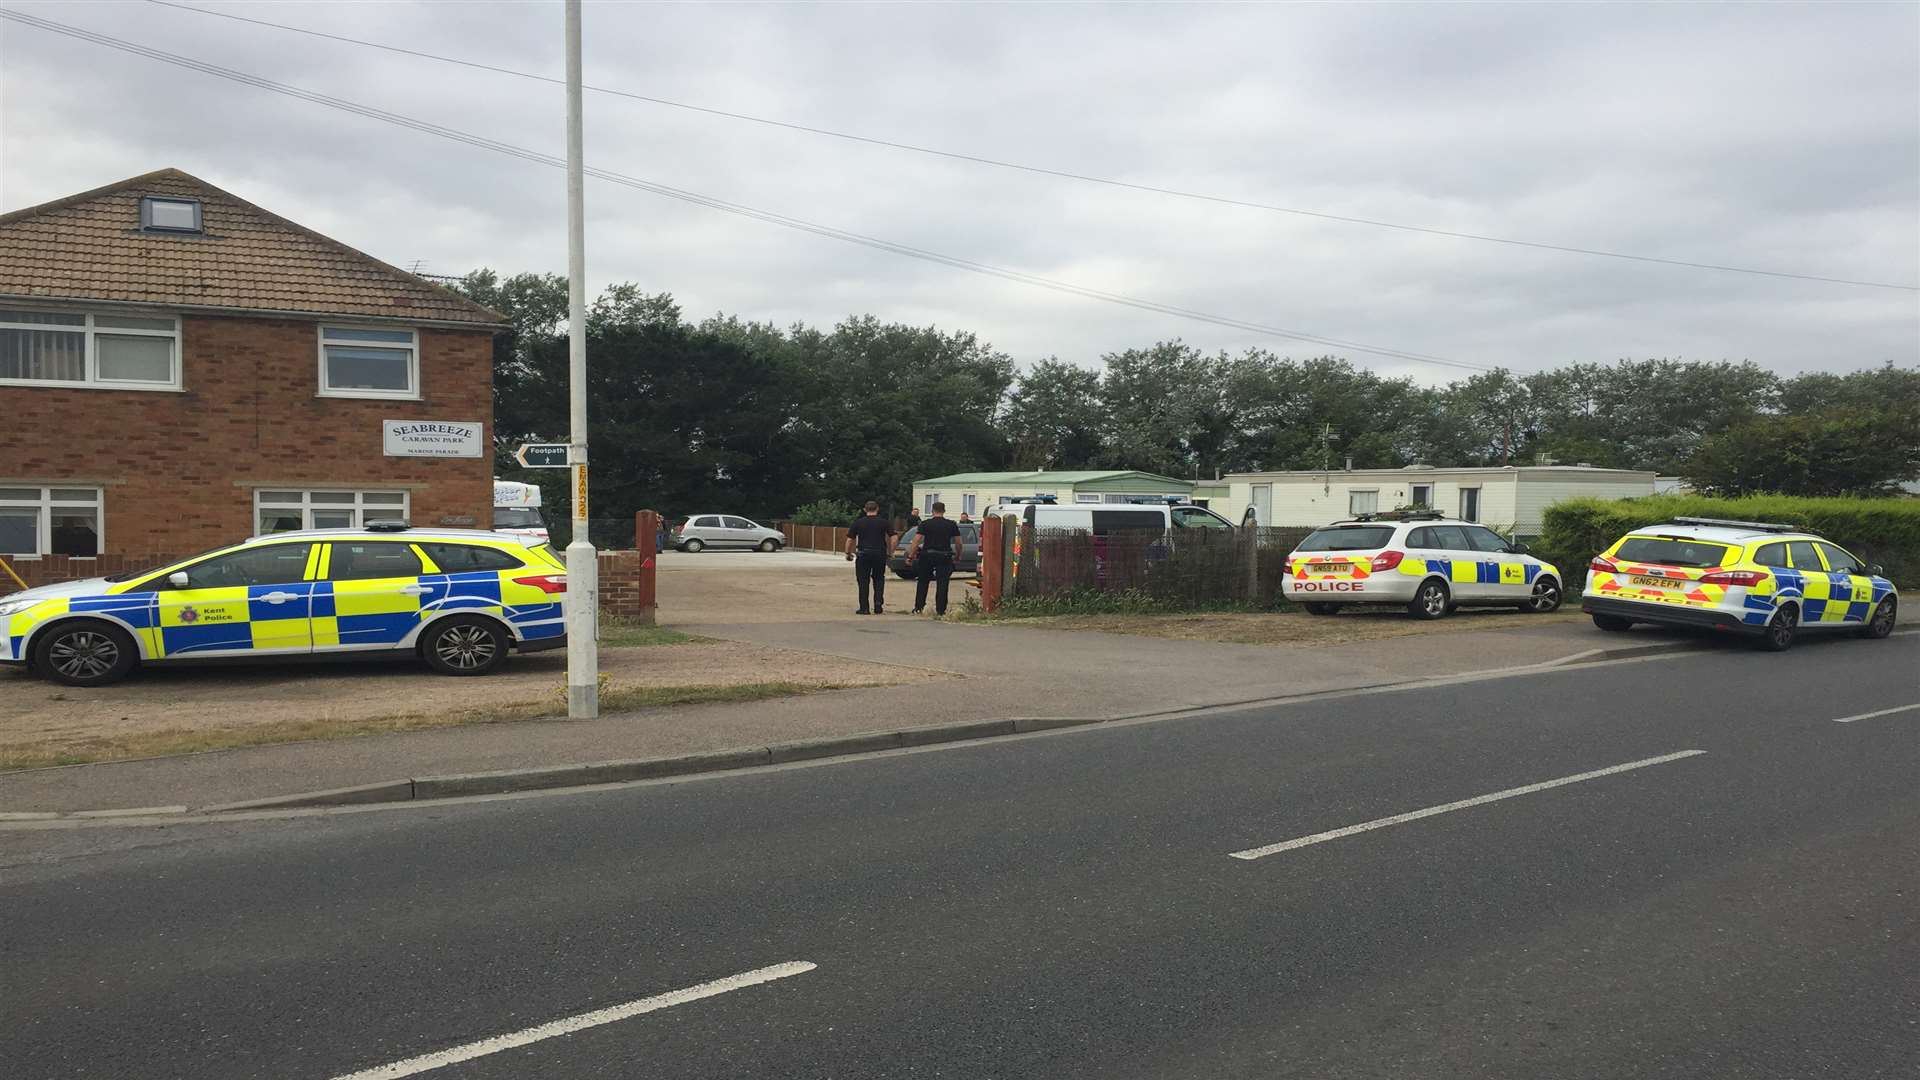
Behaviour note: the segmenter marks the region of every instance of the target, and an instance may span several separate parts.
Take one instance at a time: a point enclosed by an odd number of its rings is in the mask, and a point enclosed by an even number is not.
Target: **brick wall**
[[[480,420],[492,436],[491,331],[419,329],[421,401],[319,398],[317,322],[296,320],[187,316],[182,318],[183,393],[0,386],[0,481],[100,486],[104,493],[105,554],[124,555],[154,551],[194,552],[243,538],[254,533],[254,488],[404,488],[410,492],[412,522],[427,527],[446,515],[470,516],[481,528],[490,524],[492,455],[474,459],[389,458],[382,451],[383,419]]]
[[[600,610],[603,616],[653,625],[656,614],[656,598],[655,581],[656,557],[652,551],[603,551],[598,554]]]

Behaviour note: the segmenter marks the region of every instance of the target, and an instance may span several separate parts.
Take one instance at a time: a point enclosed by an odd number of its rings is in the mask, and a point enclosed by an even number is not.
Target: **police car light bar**
[[[1057,496],[1037,494],[1033,496],[1025,496],[1009,497],[1002,501],[1008,504],[1039,504],[1050,505],[1058,503]]]
[[[1724,519],[1683,516],[1671,518],[1673,524],[1695,525],[1721,527],[1745,528],[1764,532],[1821,534],[1809,529],[1794,525],[1782,523],[1769,523]]]
[[[1415,510],[1413,511],[1388,511],[1358,514],[1349,520],[1360,522],[1391,521],[1440,520],[1446,516],[1439,510]]]
[[[373,532],[392,532],[407,531],[410,527],[409,521],[401,520],[379,520],[368,522],[365,526],[365,530]]]
[[[1128,496],[1127,503],[1137,505],[1163,505],[1174,506],[1183,505],[1187,500],[1181,496],[1173,495],[1158,495],[1154,496]]]

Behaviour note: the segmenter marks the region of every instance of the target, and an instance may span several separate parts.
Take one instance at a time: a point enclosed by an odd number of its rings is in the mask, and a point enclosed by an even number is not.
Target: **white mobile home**
[[[1576,496],[1609,499],[1652,495],[1655,490],[1655,472],[1558,465],[1460,468],[1411,467],[1388,469],[1288,471],[1231,474],[1223,478],[1229,496],[1213,503],[1211,508],[1238,522],[1251,506],[1260,525],[1311,527],[1360,514],[1420,504],[1464,519],[1512,529],[1516,537],[1538,537],[1545,507]]]

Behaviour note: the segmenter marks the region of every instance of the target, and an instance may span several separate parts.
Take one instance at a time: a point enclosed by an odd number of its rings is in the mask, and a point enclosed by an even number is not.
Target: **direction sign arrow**
[[[527,468],[563,468],[567,466],[568,446],[564,444],[523,444],[516,451],[514,456],[521,466]]]

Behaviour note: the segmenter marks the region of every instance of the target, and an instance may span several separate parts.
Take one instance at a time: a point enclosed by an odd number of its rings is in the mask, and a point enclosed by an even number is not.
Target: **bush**
[[[1817,532],[1871,564],[1882,564],[1885,575],[1902,588],[1920,587],[1920,500],[1893,498],[1828,498],[1765,496],[1722,499],[1690,495],[1664,495],[1624,500],[1575,499],[1553,505],[1544,512],[1544,531],[1535,549],[1539,556],[1558,564],[1570,592],[1583,587],[1589,561],[1625,533],[1680,516],[1689,516],[1785,523]]]
[[[797,508],[790,519],[794,524],[836,526],[846,526],[859,516],[860,511],[850,503],[829,499],[821,499]]]

